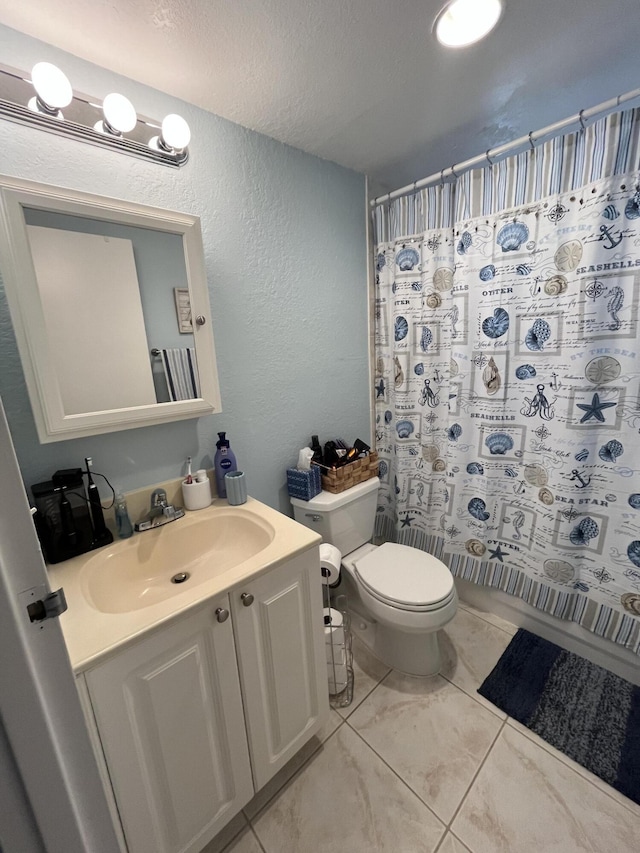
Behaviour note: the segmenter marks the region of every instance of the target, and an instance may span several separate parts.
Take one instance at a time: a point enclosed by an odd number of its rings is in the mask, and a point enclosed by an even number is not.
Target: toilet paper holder
[[[329,586],[323,583],[323,589],[325,650],[330,704],[332,708],[348,707],[353,699],[354,675],[353,669],[352,636],[350,628],[350,619],[347,596],[342,594],[338,596],[332,601]]]

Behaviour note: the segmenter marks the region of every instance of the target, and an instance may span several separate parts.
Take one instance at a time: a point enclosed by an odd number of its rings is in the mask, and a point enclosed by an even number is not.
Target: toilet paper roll
[[[338,627],[342,627],[344,623],[344,617],[342,612],[334,608],[325,607],[323,610],[323,616],[325,627],[325,635],[329,634]]]
[[[331,653],[331,645],[336,649],[343,649],[345,641],[343,619],[343,614],[339,611],[333,608],[323,608],[325,639],[325,643],[328,647],[329,656]]]
[[[328,664],[334,663],[338,665],[346,664],[346,650],[344,645],[332,645],[328,642],[325,646],[325,657]]]
[[[339,550],[334,546],[327,543],[320,544],[320,561],[323,583],[328,584],[332,586],[340,580],[340,572],[342,556]]]
[[[329,687],[329,693],[334,695],[342,692],[347,686],[348,676],[346,663],[336,664],[327,663],[327,671]]]

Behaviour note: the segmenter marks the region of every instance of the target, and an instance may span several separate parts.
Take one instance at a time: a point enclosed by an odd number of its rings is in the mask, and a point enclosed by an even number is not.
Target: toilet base
[[[442,661],[439,645],[438,631],[422,634],[398,632],[379,623],[376,625],[374,653],[382,662],[396,670],[415,676],[434,676],[440,672]]]
[[[438,674],[443,664],[439,645],[439,631],[421,634],[411,633],[402,633],[376,622],[352,609],[352,631],[358,638],[381,662],[399,672],[413,676],[433,676]]]

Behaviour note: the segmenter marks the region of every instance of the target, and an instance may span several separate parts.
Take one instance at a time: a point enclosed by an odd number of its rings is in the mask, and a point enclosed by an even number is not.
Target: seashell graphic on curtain
[[[496,395],[502,384],[498,368],[493,358],[490,359],[487,365],[484,369],[482,376],[483,382],[488,395],[491,396]]]
[[[496,241],[502,252],[508,252],[517,251],[521,246],[529,237],[529,228],[522,222],[517,221],[503,226],[497,234]]]
[[[412,271],[419,261],[419,253],[413,248],[403,248],[396,254],[396,262],[400,271]]]
[[[514,444],[513,439],[507,433],[493,433],[486,438],[485,444],[488,449],[490,454],[495,455],[504,455],[513,448]]]
[[[600,151],[598,159],[564,156],[559,142],[501,161],[501,169],[479,169],[374,208],[375,228],[384,235],[375,248],[377,305],[384,306],[376,336],[376,352],[391,375],[383,375],[386,394],[376,400],[376,446],[386,473],[379,492],[376,535],[427,550],[446,562],[454,574],[522,597],[528,604],[602,634],[640,654],[640,489],[633,474],[640,469],[640,393],[638,355],[640,344],[640,172],[633,171],[640,162],[640,111],[628,110],[590,123],[582,132],[568,134],[564,142],[571,151]]]

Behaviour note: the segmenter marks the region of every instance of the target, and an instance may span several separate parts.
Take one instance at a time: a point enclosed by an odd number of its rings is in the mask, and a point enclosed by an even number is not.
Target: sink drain
[[[171,577],[171,582],[175,584],[179,584],[183,583],[189,579],[190,575],[186,572],[180,572]]]

